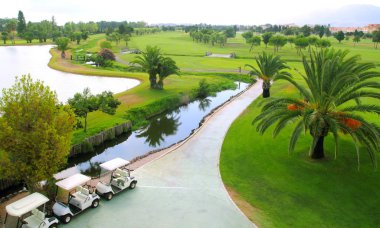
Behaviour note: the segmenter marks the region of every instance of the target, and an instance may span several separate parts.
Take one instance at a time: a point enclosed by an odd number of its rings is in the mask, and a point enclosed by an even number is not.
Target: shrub
[[[199,82],[199,86],[196,90],[195,95],[196,98],[198,98],[202,99],[207,97],[208,95],[209,97],[210,91],[210,86],[206,81],[205,79],[204,79]]]
[[[115,56],[113,52],[110,49],[104,48],[98,53],[98,56],[100,56],[104,58],[104,60],[115,60]]]

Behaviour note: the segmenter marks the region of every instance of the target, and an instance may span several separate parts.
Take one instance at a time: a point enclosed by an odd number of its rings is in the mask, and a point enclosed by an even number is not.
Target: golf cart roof
[[[82,174],[78,174],[80,173],[73,175],[58,182],[56,182],[56,185],[66,190],[70,190],[78,186],[80,186],[91,180],[91,178]]]
[[[44,204],[50,200],[45,196],[39,193],[35,192],[35,193],[29,195],[21,199],[6,206],[6,210],[9,215],[19,217],[40,206]]]
[[[118,168],[126,165],[130,163],[130,162],[121,158],[116,158],[111,160],[110,160],[104,163],[100,164],[100,168],[101,167],[107,170],[114,170]]]

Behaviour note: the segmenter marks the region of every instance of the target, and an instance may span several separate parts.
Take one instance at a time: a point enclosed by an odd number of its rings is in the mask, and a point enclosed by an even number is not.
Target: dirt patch
[[[142,97],[135,94],[126,94],[128,95],[123,95],[117,98],[123,103],[121,104],[125,104],[129,106],[134,105],[140,103],[144,101],[144,97],[143,99]]]
[[[235,191],[230,187],[226,186],[225,186],[231,198],[238,207],[250,221],[251,221],[256,225],[259,227],[261,226],[257,223],[257,220],[254,215],[258,213],[259,211],[260,210],[254,207],[246,201]]]

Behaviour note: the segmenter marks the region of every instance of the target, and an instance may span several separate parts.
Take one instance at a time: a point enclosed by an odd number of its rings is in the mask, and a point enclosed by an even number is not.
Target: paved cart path
[[[134,174],[139,181],[135,190],[128,190],[117,195],[110,201],[102,200],[98,209],[89,209],[73,219],[71,223],[61,227],[134,227],[160,227],[167,228],[204,227],[208,228],[215,227],[224,227],[228,228],[235,227],[255,227],[242,213],[231,200],[222,182],[219,171],[219,158],[222,145],[225,135],[231,124],[246,108],[249,104],[261,94],[261,83],[258,83],[223,107],[210,117],[194,136],[188,139],[184,144],[173,151],[135,170]]]

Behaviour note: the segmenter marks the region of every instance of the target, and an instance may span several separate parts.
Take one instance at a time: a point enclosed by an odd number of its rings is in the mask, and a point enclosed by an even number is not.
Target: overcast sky
[[[18,10],[22,10],[27,21],[40,21],[46,19],[51,19],[53,15],[60,26],[69,21],[79,22],[98,21],[104,20],[108,21],[112,20],[117,21],[144,21],[150,24],[161,23],[196,23],[219,24],[253,24],[276,23],[280,24],[293,23],[309,13],[318,10],[330,8],[338,8],[350,4],[369,4],[380,6],[380,0],[104,0],[100,1],[92,0],[9,0],[6,4],[2,4],[0,8],[0,18],[11,17],[17,17]]]

